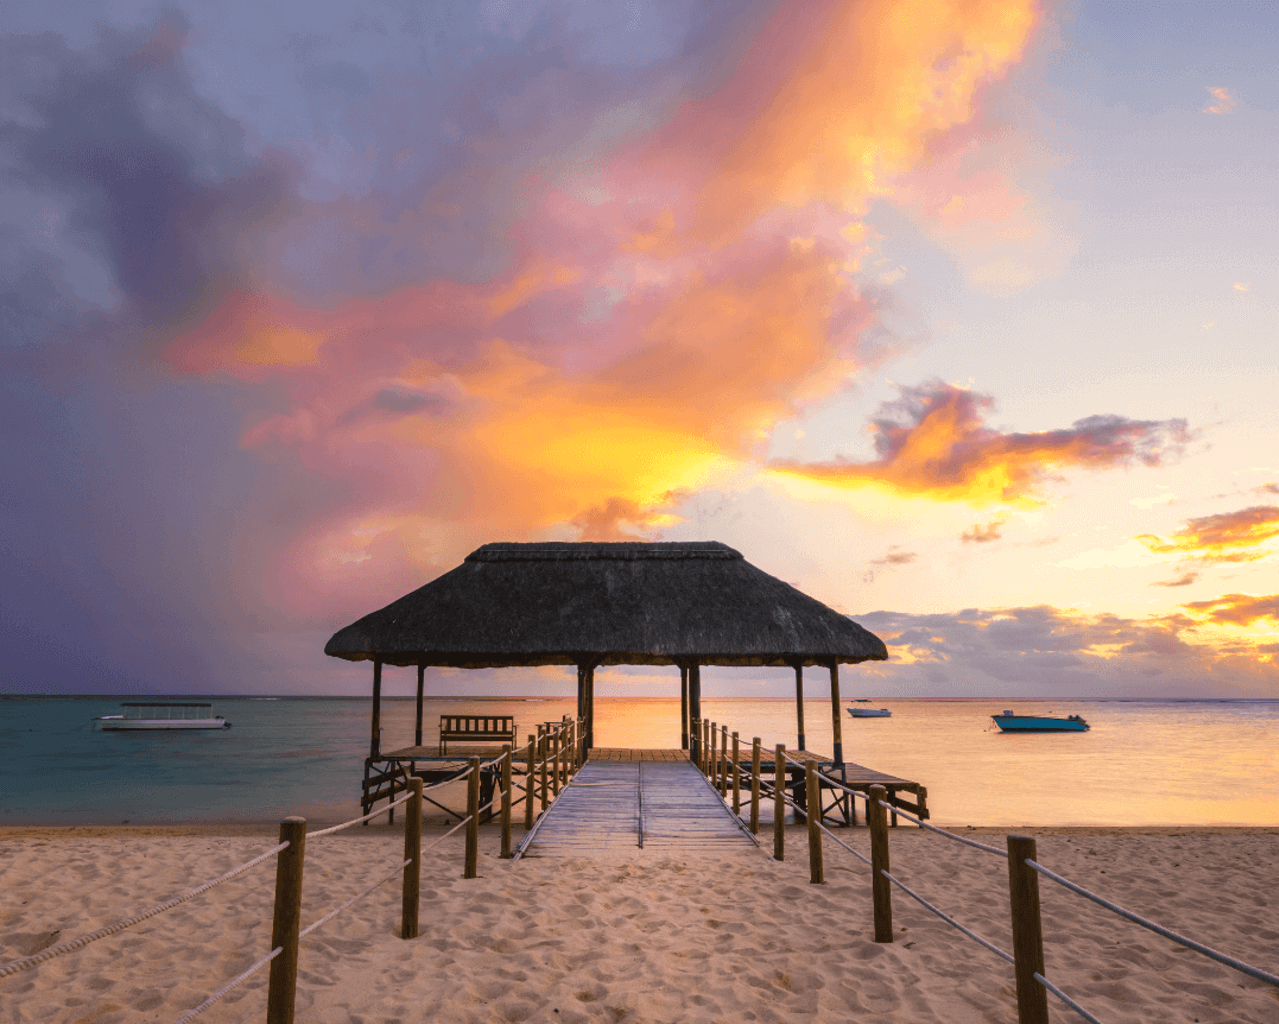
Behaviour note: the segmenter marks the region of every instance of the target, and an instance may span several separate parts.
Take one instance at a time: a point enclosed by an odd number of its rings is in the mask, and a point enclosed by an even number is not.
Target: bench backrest
[[[513,716],[440,715],[440,735],[459,736],[514,736],[515,728]]]

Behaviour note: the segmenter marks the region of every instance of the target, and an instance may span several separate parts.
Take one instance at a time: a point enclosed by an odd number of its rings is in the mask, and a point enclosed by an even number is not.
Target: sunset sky
[[[890,662],[848,669],[845,696],[1279,696],[1279,7],[1270,3],[1162,4],[848,0],[476,0],[454,3],[105,3],[6,3],[0,29],[0,419],[3,423],[0,582],[5,692],[367,693],[369,670],[322,655],[334,630],[436,577],[485,541],[714,539],[860,622],[889,644]],[[557,670],[433,675],[433,692],[572,692],[568,674]],[[785,694],[789,672],[708,673],[707,693]],[[677,673],[601,671],[600,693],[675,694]],[[412,673],[396,670],[389,691],[409,692]]]

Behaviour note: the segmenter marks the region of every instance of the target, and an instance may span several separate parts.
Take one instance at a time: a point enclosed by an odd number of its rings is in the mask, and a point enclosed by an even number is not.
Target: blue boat
[[[1017,715],[1011,710],[1004,710],[1001,714],[991,716],[1002,732],[1088,731],[1090,727],[1086,721],[1078,715],[1071,715],[1065,718],[1033,715]]]

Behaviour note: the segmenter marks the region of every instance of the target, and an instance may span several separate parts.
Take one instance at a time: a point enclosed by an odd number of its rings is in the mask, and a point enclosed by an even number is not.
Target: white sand
[[[791,828],[785,864],[757,851],[679,859],[648,851],[606,859],[500,861],[493,830],[482,836],[481,879],[463,880],[459,834],[423,867],[420,939],[399,940],[400,883],[391,882],[302,942],[297,1010],[298,1022],[690,1022],[879,1020],[909,1022],[1016,1022],[1012,968],[901,894],[894,894],[895,944],[873,943],[868,869],[827,841],[827,885],[810,886],[803,830]],[[272,861],[174,910],[0,982],[0,1024],[19,1021],[119,1022],[175,1020],[268,950],[275,870]],[[1279,830],[1037,830],[1040,862],[1141,914],[1272,972],[1279,969]],[[108,924],[221,873],[273,844],[272,831],[251,829],[0,830],[0,964]],[[1128,923],[1044,880],[1042,886],[1048,976],[1108,1024],[1142,1021],[1279,1022],[1279,992]],[[898,828],[892,834],[893,873],[1002,948],[1010,948],[1006,861],[914,829]],[[303,925],[313,921],[395,864],[403,845],[398,823],[315,840],[307,847]],[[265,1020],[266,969],[198,1018],[209,1023]],[[963,832],[1002,847],[1002,833],[984,828]],[[1080,1019],[1049,996],[1053,1021]],[[868,834],[861,827],[846,834],[854,847],[867,852]]]

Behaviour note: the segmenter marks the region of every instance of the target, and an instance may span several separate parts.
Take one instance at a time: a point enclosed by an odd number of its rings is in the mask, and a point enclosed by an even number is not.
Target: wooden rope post
[[[1037,860],[1035,838],[1010,834],[1007,839],[1014,964],[1016,982],[1019,1024],[1048,1024],[1047,991],[1034,977],[1035,972],[1044,975],[1044,965],[1040,903],[1037,873],[1024,862],[1028,859]]]
[[[525,822],[524,826],[526,832],[532,828],[534,817],[535,773],[534,769],[535,759],[535,737],[529,733],[526,754],[524,809]]]
[[[874,785],[869,788],[869,800],[867,806],[867,820],[871,833],[872,887],[874,925],[874,941],[882,943],[893,943],[893,933],[891,899],[891,884],[882,872],[891,871],[889,855],[889,839],[886,809],[879,802],[887,797],[884,786]]]
[[[537,725],[538,761],[544,759],[546,750],[545,731],[545,726],[541,724]]]
[[[734,814],[740,816],[741,807],[740,800],[739,734],[735,731],[732,735],[732,802]]]
[[[468,780],[468,799],[467,810],[469,818],[466,829],[465,859],[464,878],[469,879],[478,877],[478,839],[480,778],[479,757],[469,758],[470,773]]]
[[[270,964],[267,1016],[267,1024],[293,1024],[296,989],[306,822],[305,818],[290,815],[280,822],[279,841],[291,844],[277,856],[277,871],[271,949],[282,947],[282,952]]]
[[[728,728],[725,724],[721,729],[719,787],[719,791],[722,797],[727,797],[728,787],[729,766],[728,762],[729,754],[728,744],[729,736]]]
[[[702,747],[702,760],[701,769],[704,775],[710,776],[710,752],[709,747],[712,723],[704,719],[702,721],[703,740]]]
[[[752,745],[751,805],[750,826],[753,835],[758,835],[759,831],[760,803],[761,745],[760,737],[754,737]]]
[[[545,812],[549,803],[548,796],[548,765],[544,752],[539,766],[540,782],[540,811]]]
[[[401,939],[414,939],[419,935],[419,902],[421,863],[421,840],[423,805],[423,779],[413,776],[407,783],[413,794],[406,807],[405,818],[404,859],[412,862],[405,865],[403,873]]]
[[[822,841],[820,826],[820,786],[816,761],[809,759],[805,764],[805,776],[808,812],[807,817],[810,870],[810,883],[815,884],[824,884],[824,875]]]
[[[928,819],[929,815],[927,805],[927,789],[923,786],[919,786],[916,794],[917,800],[918,816],[922,821]],[[922,824],[918,827],[923,828]]]
[[[778,861],[784,861],[785,794],[786,769],[785,764],[785,746],[780,744],[775,747],[774,820],[774,859]]]
[[[502,791],[501,804],[501,857],[505,859],[511,858],[512,777],[512,749],[510,745],[503,745],[501,780]]]
[[[560,786],[561,742],[561,732],[557,730],[551,734],[551,768],[552,794],[558,797]]]

